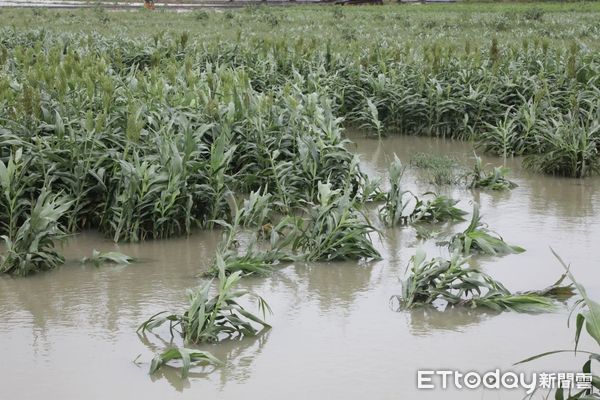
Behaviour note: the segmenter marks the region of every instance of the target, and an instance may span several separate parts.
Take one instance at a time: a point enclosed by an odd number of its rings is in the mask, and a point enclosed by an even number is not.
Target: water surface
[[[222,368],[195,369],[187,381],[180,380],[176,371],[169,369],[150,378],[146,371],[153,352],[168,344],[169,336],[140,338],[134,333],[138,323],[160,310],[179,311],[186,301],[185,290],[199,284],[198,275],[212,259],[220,234],[203,232],[184,238],[118,246],[94,232],[83,233],[65,243],[62,250],[68,262],[57,270],[25,278],[0,277],[0,377],[0,399],[132,399],[202,399],[350,399],[448,398],[453,399],[522,399],[523,392],[425,392],[416,390],[416,369],[449,369],[487,371],[495,368],[534,371],[576,371],[583,361],[570,356],[550,358],[515,369],[512,364],[531,355],[572,346],[573,332],[565,326],[569,310],[566,306],[551,314],[527,315],[508,312],[497,315],[476,310],[395,312],[389,306],[389,297],[400,292],[399,278],[418,245],[424,247],[430,256],[447,255],[446,249],[418,241],[410,228],[389,229],[376,243],[384,258],[371,263],[292,264],[266,278],[246,278],[242,284],[266,298],[275,313],[267,319],[274,328],[260,337],[205,347],[228,363]],[[587,287],[591,295],[600,298],[600,179],[573,180],[531,174],[521,168],[519,160],[507,160],[518,188],[508,193],[472,192],[464,189],[433,188],[420,172],[409,168],[405,175],[406,188],[419,193],[434,189],[461,199],[460,207],[469,211],[473,200],[479,201],[484,220],[509,242],[526,247],[527,253],[502,257],[478,257],[474,262],[514,291],[547,287],[563,272],[550,252],[549,245],[573,265],[573,272]],[[380,141],[354,136],[356,147],[368,175],[384,177],[391,157],[395,152],[406,165],[417,151],[452,155],[468,166],[472,161],[472,148],[468,143],[413,137],[393,137]],[[117,249],[143,261],[129,266],[83,266],[77,261],[94,250]],[[502,160],[487,157],[486,161],[498,165]],[[456,231],[464,227],[464,223],[449,228]],[[593,348],[588,340],[582,346]]]

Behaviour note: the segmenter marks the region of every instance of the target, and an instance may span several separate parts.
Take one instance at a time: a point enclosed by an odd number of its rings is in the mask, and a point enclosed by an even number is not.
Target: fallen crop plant
[[[270,325],[261,318],[246,310],[238,301],[243,297],[254,298],[258,303],[258,308],[264,317],[266,313],[271,311],[265,300],[261,297],[249,291],[235,288],[241,278],[241,271],[236,271],[226,277],[224,261],[217,254],[217,263],[219,270],[218,283],[216,287],[216,294],[211,296],[212,280],[207,282],[197,290],[188,292],[189,305],[182,314],[168,314],[161,312],[154,315],[140,325],[137,331],[142,334],[151,331],[168,322],[170,333],[178,332],[183,338],[185,344],[215,342],[227,339],[237,339],[247,336],[254,336],[260,333],[262,329],[269,329]],[[262,328],[258,329],[253,324],[258,324]]]
[[[497,281],[477,268],[468,265],[468,257],[464,257],[458,252],[453,253],[450,259],[438,258],[427,260],[426,254],[423,250],[419,249],[409,262],[410,271],[408,277],[402,281],[402,294],[392,296],[392,300],[397,302],[399,309],[408,309],[421,306],[432,306],[444,309],[451,307],[468,307],[475,308],[479,307],[499,311],[511,310],[519,312],[540,312],[552,310],[555,306],[557,299],[564,299],[573,295],[572,285],[563,285],[564,275],[554,284],[542,290],[530,291],[513,293]]]

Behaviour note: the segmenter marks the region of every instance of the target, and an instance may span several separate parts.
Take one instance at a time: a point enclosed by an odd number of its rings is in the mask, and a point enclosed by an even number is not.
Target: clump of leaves
[[[564,275],[554,284],[543,290],[512,293],[500,283],[478,269],[467,265],[468,257],[464,257],[458,252],[453,253],[451,259],[437,258],[427,260],[425,251],[419,249],[410,261],[410,274],[407,279],[402,281],[402,294],[391,297],[398,302],[400,309],[408,309],[419,306],[438,306],[443,308],[459,306],[464,307],[482,307],[498,311],[512,310],[519,312],[540,312],[550,310],[554,307],[556,299],[562,299],[570,297],[573,293],[571,285],[562,285]]]
[[[485,129],[479,133],[477,140],[476,147],[487,153],[489,153],[505,158],[520,153],[520,148],[519,143],[527,137],[525,133],[519,130],[518,121],[512,113],[512,106],[507,108],[503,119],[495,122],[495,124],[485,123]]]
[[[465,219],[462,217],[468,213],[454,206],[458,203],[458,201],[448,197],[429,192],[424,195],[431,195],[434,197],[429,200],[424,200],[418,199],[414,210],[411,217],[412,222],[429,222],[431,223],[449,221],[461,221]]]
[[[453,236],[450,242],[450,246],[451,250],[455,250],[467,255],[473,253],[482,253],[490,255],[501,255],[522,253],[526,250],[521,247],[513,245],[509,245],[496,233],[488,229],[486,225],[482,223],[478,205],[476,202],[474,205],[472,218],[470,224],[464,231]]]
[[[296,231],[292,233],[293,241],[292,247],[294,251],[299,250],[303,253],[302,257],[308,261],[325,261],[366,258],[377,259],[382,258],[374,246],[368,234],[378,231],[370,223],[366,215],[360,212],[358,203],[351,198],[348,192],[341,194],[340,189],[332,190],[330,183],[318,182],[318,198],[319,202],[308,211],[309,216],[307,220],[297,219]]]
[[[193,13],[193,15],[194,19],[198,21],[203,21],[209,19],[209,14],[208,12],[203,10],[200,10]]]
[[[411,160],[411,164],[417,168],[424,170],[427,174],[428,181],[436,186],[457,184],[460,180],[461,176],[458,163],[456,159],[448,156],[428,153],[416,153]]]
[[[181,361],[181,378],[186,379],[191,367],[197,365],[205,365],[209,364],[216,365],[221,365],[224,363],[208,352],[182,347],[171,347],[160,353],[156,354],[151,363],[149,373],[153,374],[163,366],[172,361],[177,360]]]
[[[441,233],[440,231],[434,230],[428,226],[415,224],[414,226],[416,237],[417,239],[426,240],[437,238]]]
[[[240,253],[238,249],[224,248],[218,249],[217,254],[211,267],[205,275],[212,276],[216,276],[221,267],[220,263],[227,274],[238,272],[243,276],[252,275],[267,275],[271,273],[275,265],[284,260],[288,260],[289,256],[282,251],[276,248],[266,249],[258,249],[255,235],[251,239],[244,252]]]
[[[506,176],[509,171],[509,169],[503,166],[499,167],[494,167],[492,171],[487,171],[483,165],[480,157],[475,154],[475,163],[473,169],[467,176],[469,188],[482,188],[494,190],[506,190],[513,189],[519,185],[507,179]]]
[[[91,257],[86,257],[82,258],[81,263],[90,263],[96,266],[99,266],[104,263],[123,264],[128,264],[136,260],[134,258],[122,253],[114,251],[105,252],[101,252],[95,249],[93,249]]]
[[[262,227],[265,223],[269,223],[269,216],[272,211],[270,205],[272,196],[265,189],[262,193],[255,191],[251,192],[247,199],[244,200],[243,207],[239,211],[237,205],[234,200],[233,208],[236,213],[235,218],[239,226],[246,228],[255,227]]]
[[[385,197],[385,202],[379,213],[381,219],[386,226],[404,225],[417,222],[439,222],[457,220],[462,220],[466,212],[454,206],[459,202],[445,196],[439,196],[432,192],[425,193],[422,197],[429,196],[433,197],[429,199],[420,199],[409,191],[402,190],[401,185],[402,176],[405,170],[400,161],[394,154],[394,160],[391,164],[388,172],[390,188]]]
[[[261,194],[257,192],[252,192],[241,209],[238,209],[237,204],[234,198],[230,198],[231,208],[235,213],[232,222],[228,223],[222,220],[214,221],[225,229],[222,240],[218,247],[217,254],[212,265],[205,275],[217,276],[222,266],[226,275],[239,271],[244,276],[252,274],[266,275],[272,272],[274,266],[281,261],[290,259],[289,255],[282,250],[278,235],[279,227],[274,227],[267,221],[271,210],[269,206],[270,194]],[[238,238],[242,228],[250,228],[259,229],[251,237],[244,251],[240,251]],[[271,239],[270,248],[260,248],[258,242],[258,234],[265,236],[270,235]]]
[[[265,329],[269,329],[270,325],[254,314],[246,310],[238,301],[244,296],[257,299],[259,312],[263,313],[263,319],[267,311],[272,311],[264,299],[251,291],[236,289],[236,286],[241,278],[241,271],[237,271],[225,276],[225,263],[217,253],[217,264],[219,269],[217,293],[213,296],[209,295],[213,280],[209,281],[197,290],[188,292],[189,306],[183,314],[173,314],[165,315],[166,311],[155,314],[139,326],[138,333],[144,333],[150,331],[167,322],[169,323],[171,335],[176,331],[180,333],[186,343],[196,343],[215,342],[226,339],[233,339],[248,336],[255,336]],[[253,323],[260,325],[260,329],[256,328]]]
[[[523,18],[529,21],[541,21],[543,17],[544,13],[543,9],[538,7],[534,7],[527,10],[523,13]]]
[[[380,186],[381,181],[379,178],[371,179],[366,175],[362,178],[364,179],[360,187],[360,192],[358,196],[361,202],[372,202],[385,201],[388,195],[382,190]]]
[[[11,238],[5,235],[1,236],[6,245],[5,255],[0,256],[0,272],[24,276],[39,271],[52,269],[64,262],[64,258],[55,251],[54,241],[64,237],[65,233],[60,225],[59,220],[70,208],[72,201],[43,189],[33,206],[30,215]]]
[[[572,281],[581,298],[576,302],[575,309],[579,309],[576,319],[575,336],[575,345],[573,350],[558,350],[546,352],[526,359],[515,364],[520,364],[532,361],[541,358],[560,353],[582,353],[588,355],[588,359],[582,367],[582,373],[587,374],[591,374],[593,361],[600,361],[600,350],[592,351],[585,351],[578,349],[579,342],[584,325],[589,336],[600,346],[600,304],[589,297],[584,287],[576,281],[570,270],[569,266],[552,250],[554,254],[566,271],[565,275]],[[596,375],[591,375],[590,388],[584,388],[574,393],[571,387],[566,394],[564,388],[560,388],[556,389],[555,398],[560,399],[574,400],[579,399],[600,399],[600,376]]]

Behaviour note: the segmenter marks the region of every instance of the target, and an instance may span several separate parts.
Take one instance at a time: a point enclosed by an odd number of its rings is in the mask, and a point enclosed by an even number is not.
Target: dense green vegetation
[[[223,229],[223,239],[206,274],[219,277],[215,288],[210,280],[189,294],[189,305],[182,313],[154,315],[140,326],[141,335],[166,323],[181,335],[186,346],[256,335],[270,325],[237,302],[243,296],[254,298],[263,314],[269,305],[259,296],[234,287],[243,276],[269,274],[282,262],[376,259],[380,256],[373,239],[381,230],[412,225],[421,238],[428,235],[422,225],[464,220],[456,199],[434,193],[412,193],[403,187],[404,167],[398,158],[391,160],[386,190],[362,172],[343,132],[346,127],[359,128],[376,138],[392,134],[424,135],[471,141],[481,151],[503,157],[524,157],[524,166],[538,172],[581,178],[600,173],[600,5],[596,3],[363,7],[304,6],[285,9],[254,7],[233,11],[180,14],[161,12],[109,12],[100,8],[82,11],[0,10],[0,231],[5,243],[0,261],[0,272],[24,275],[52,268],[65,261],[54,249],[54,242],[67,234],[95,228],[116,242],[158,239],[191,233],[195,229]],[[465,266],[470,254],[500,255],[525,251],[507,244],[481,222],[476,204],[469,227],[445,241],[453,256],[428,260],[421,251],[411,260],[410,271],[398,300],[405,308],[445,301],[446,306],[488,307],[495,310],[538,311],[553,308],[555,297],[571,293],[560,281],[543,291],[513,293],[479,269]],[[472,171],[461,170],[454,159],[414,155],[413,165],[429,172],[429,180],[437,186],[465,183],[469,189],[513,189],[505,167],[487,168],[477,156]],[[208,353],[180,346],[158,354],[151,365],[151,372],[174,360],[181,360],[184,376],[193,363],[220,363]],[[133,260],[123,254],[94,252],[84,263],[127,263]]]
[[[8,235],[1,236],[5,243],[4,254],[0,255],[0,272],[11,273],[24,276],[40,270],[49,270],[64,262],[64,258],[55,250],[55,241],[63,237],[64,233],[60,225],[59,220],[68,210],[72,202],[58,195],[53,195],[43,187],[37,199],[31,202],[21,201],[24,205],[23,214],[27,216],[14,231],[7,231]],[[15,226],[11,220],[9,224]]]
[[[331,179],[335,190],[352,183],[355,192],[361,178],[341,136],[341,122],[370,127],[379,134],[396,132],[469,139],[481,142],[484,149],[506,156],[528,154],[527,164],[538,170],[581,177],[599,169],[598,29],[594,5],[583,4],[563,12],[557,5],[541,18],[531,19],[525,10],[507,7],[504,14],[477,11],[469,5],[447,13],[428,7],[415,11],[398,7],[367,10],[296,8],[289,11],[255,7],[235,12],[177,15],[166,13],[108,13],[102,10],[79,12],[3,12],[0,17],[14,25],[3,29],[0,50],[0,96],[2,129],[0,156],[5,161],[19,148],[28,166],[20,180],[26,188],[24,197],[35,197],[45,183],[75,200],[65,222],[69,232],[94,225],[117,241],[167,237],[187,232],[195,225],[208,226],[227,215],[226,192],[267,188],[284,209],[316,200],[317,182]],[[186,26],[190,32],[145,31],[142,21]],[[83,19],[96,20],[95,29],[111,33],[88,32]],[[41,29],[25,29],[32,23]],[[510,24],[510,40],[504,31]]]
[[[342,133],[344,125],[360,126],[379,136],[394,133],[442,136],[476,141],[483,150],[504,156],[527,155],[525,165],[540,171],[578,177],[594,174],[600,167],[599,80],[597,5],[585,3],[574,5],[545,5],[540,13],[525,5],[507,5],[492,12],[467,3],[458,7],[394,7],[350,9],[332,7],[280,9],[253,7],[233,12],[177,14],[168,13],[85,11],[2,11],[0,19],[12,22],[3,28],[0,44],[0,160],[3,170],[13,171],[10,179],[4,179],[0,231],[12,244],[17,236],[16,228],[30,218],[34,201],[45,189],[70,201],[57,222],[66,233],[95,227],[117,242],[155,239],[188,233],[195,227],[213,228],[216,221],[232,222],[231,196],[257,191],[269,196],[270,211],[307,217],[292,222],[292,230],[304,232],[289,243],[308,260],[378,257],[367,233],[374,231],[360,209],[363,202],[381,197],[375,184],[362,175],[356,157],[348,151]],[[478,160],[469,181],[470,187],[512,188],[502,167],[488,173]],[[415,219],[402,213],[404,193],[393,183],[381,215],[387,226]],[[436,218],[431,207],[453,207],[443,200],[424,201],[416,198],[420,218]],[[4,271],[17,271],[15,258],[4,258]],[[436,184],[456,183],[452,174],[433,178]],[[267,270],[277,259],[266,257],[259,266]],[[324,203],[321,189],[326,187],[335,197]],[[147,29],[158,21],[163,29]]]

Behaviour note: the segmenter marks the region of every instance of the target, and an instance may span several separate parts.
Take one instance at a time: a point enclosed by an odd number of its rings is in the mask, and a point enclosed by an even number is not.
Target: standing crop
[[[5,254],[0,256],[0,272],[9,273],[24,276],[39,271],[53,269],[64,262],[64,258],[55,251],[54,242],[64,236],[64,232],[60,225],[59,220],[68,210],[72,202],[63,197],[51,193],[43,189],[38,198],[32,206],[29,216],[12,236],[2,235],[6,247]]]

